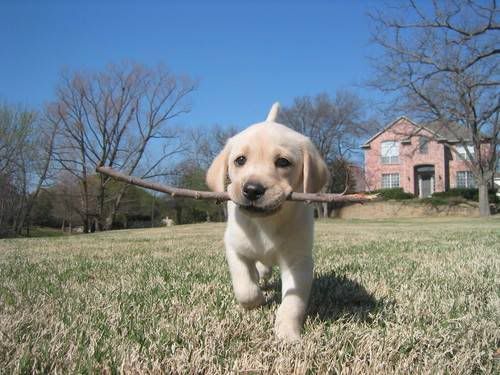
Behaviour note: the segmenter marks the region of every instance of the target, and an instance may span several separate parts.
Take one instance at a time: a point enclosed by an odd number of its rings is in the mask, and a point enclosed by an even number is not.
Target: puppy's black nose
[[[254,183],[248,182],[250,183],[246,183],[243,187],[243,194],[245,197],[251,201],[254,201],[260,198],[264,194],[266,190],[264,186],[258,183]]]

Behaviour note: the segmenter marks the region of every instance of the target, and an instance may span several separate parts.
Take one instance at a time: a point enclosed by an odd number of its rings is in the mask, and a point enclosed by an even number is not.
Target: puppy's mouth
[[[251,206],[239,206],[242,210],[255,214],[262,216],[266,216],[271,215],[277,212],[281,209],[281,205],[275,207],[267,208],[250,205]]]
[[[238,207],[244,211],[253,215],[260,216],[268,216],[272,215],[276,213],[281,209],[282,205],[280,204],[269,206],[263,207],[252,204],[248,204],[250,205],[238,205]]]
[[[231,199],[236,205],[241,212],[249,216],[263,217],[275,214],[281,210],[285,201],[286,201],[287,193],[278,189],[268,189],[264,195],[255,200],[247,199],[244,195],[241,187],[230,184],[228,187],[228,192]]]

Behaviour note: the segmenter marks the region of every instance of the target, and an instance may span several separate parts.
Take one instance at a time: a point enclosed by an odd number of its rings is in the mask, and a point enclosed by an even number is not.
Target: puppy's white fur
[[[328,171],[316,148],[308,138],[276,122],[279,106],[276,102],[271,109],[265,122],[253,125],[230,139],[211,165],[207,174],[207,184],[213,191],[225,191],[227,176],[230,181],[227,190],[231,198],[228,204],[228,220],[225,237],[226,256],[232,280],[235,296],[239,303],[246,308],[253,308],[263,304],[266,300],[259,286],[259,280],[268,278],[274,265],[279,265],[282,282],[282,302],[277,312],[275,330],[279,337],[288,340],[300,339],[300,333],[309,297],[313,276],[312,248],[314,223],[313,208],[302,202],[285,201],[291,191],[319,192],[328,179]],[[249,200],[243,191],[246,183],[261,184],[266,192],[256,200]],[[284,166],[282,158],[291,164]]]

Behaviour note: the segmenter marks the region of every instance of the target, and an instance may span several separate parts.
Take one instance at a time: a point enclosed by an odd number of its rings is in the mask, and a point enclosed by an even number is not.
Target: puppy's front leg
[[[256,269],[257,269],[260,281],[261,282],[265,285],[266,285],[270,278],[272,274],[272,268],[263,264],[257,260],[256,265]]]
[[[286,264],[280,265],[281,270],[282,288],[282,302],[277,312],[275,326],[277,336],[288,341],[294,341],[299,340],[305,313],[309,298],[313,277],[313,262],[312,257],[306,257],[296,260],[291,264]]]
[[[246,309],[251,309],[263,305],[265,302],[265,298],[258,284],[259,280],[259,275],[254,261],[252,261],[237,254],[229,248],[226,251],[226,257],[229,267],[235,296],[238,302]]]

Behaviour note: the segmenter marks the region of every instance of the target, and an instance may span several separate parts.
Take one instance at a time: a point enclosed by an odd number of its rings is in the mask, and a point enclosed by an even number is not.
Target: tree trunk
[[[157,197],[153,194],[152,204],[151,209],[151,228],[155,227],[154,226],[154,217],[155,201],[155,197]]]
[[[82,186],[83,192],[82,190],[80,198],[81,200],[81,204],[83,211],[82,220],[83,218],[84,233],[90,233],[91,231],[91,226],[89,210],[89,198],[88,185],[86,179],[86,173],[84,173],[85,178],[82,181]]]
[[[481,181],[478,186],[479,200],[479,204],[480,216],[482,217],[486,217],[490,216],[489,198],[488,195],[488,186],[486,181]]]
[[[323,205],[323,203],[315,203],[314,205],[315,211],[317,214],[317,218],[320,219],[325,217],[325,213]]]
[[[322,217],[324,218],[328,218],[328,203],[324,202],[323,204],[322,202]]]
[[[105,201],[105,195],[104,178],[102,174],[100,176],[100,182],[98,196],[98,202],[97,213],[98,215],[96,221],[96,231],[101,231],[110,229],[106,227],[106,219],[104,211],[105,211],[104,207]]]
[[[181,224],[182,218],[182,207],[177,206],[176,209],[177,224]]]
[[[90,232],[89,228],[90,229],[88,217],[84,215],[83,218],[82,223],[83,221],[83,233],[88,233]]]
[[[108,230],[112,228],[113,223],[114,223],[124,195],[128,187],[129,186],[126,183],[120,191],[116,197],[113,203],[109,217],[110,219],[107,224],[110,226],[106,229]]]

